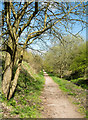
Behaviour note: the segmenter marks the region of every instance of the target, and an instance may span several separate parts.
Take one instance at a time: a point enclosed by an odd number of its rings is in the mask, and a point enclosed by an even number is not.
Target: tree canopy
[[[12,96],[16,87],[17,83],[17,82],[21,68],[21,66],[25,49],[28,48],[33,48],[33,46],[30,46],[34,44],[34,45],[42,43],[44,43],[46,46],[48,42],[49,44],[49,40],[56,42],[56,38],[63,43],[64,39],[63,40],[63,35],[69,33],[75,36],[77,36],[77,35],[80,31],[75,34],[71,33],[71,27],[78,23],[78,24],[81,23],[81,29],[82,31],[85,27],[87,23],[86,22],[86,9],[85,9],[87,5],[85,2],[43,2],[35,1],[35,2],[32,0],[28,2],[27,1],[23,2],[4,2],[2,3],[3,5],[1,13],[2,17],[2,24],[1,22],[2,31],[0,36],[1,36],[3,40],[2,45],[2,51],[6,51],[5,67],[4,70],[2,88],[3,88],[3,92],[8,99],[10,99]],[[20,47],[21,49],[21,54],[17,61],[16,55],[17,57],[17,51]],[[13,72],[13,68],[16,64],[17,65],[17,69],[14,75]],[[48,39],[43,39],[46,37]],[[38,56],[37,59],[39,59]]]

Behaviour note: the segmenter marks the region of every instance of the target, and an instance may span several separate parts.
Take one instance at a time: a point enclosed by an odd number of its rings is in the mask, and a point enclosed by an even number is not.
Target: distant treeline
[[[81,39],[82,38],[78,39],[74,37],[68,36],[66,36],[63,43],[60,43],[54,46],[45,54],[44,61],[44,67],[47,72],[52,73],[52,74],[62,78],[69,79],[67,80],[76,79],[81,77],[85,77],[83,78],[87,79],[88,75],[87,76],[88,72],[88,67],[87,69],[88,64],[87,60],[86,57],[87,59],[86,53],[87,55],[86,46],[86,42]]]

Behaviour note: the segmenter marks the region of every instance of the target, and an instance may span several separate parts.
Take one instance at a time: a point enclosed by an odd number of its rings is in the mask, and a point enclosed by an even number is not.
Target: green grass
[[[70,82],[66,80],[56,77],[52,76],[52,78],[55,82],[59,84],[59,88],[65,92],[66,92],[70,95],[71,95],[75,96],[76,94],[77,93],[73,92],[73,90],[72,90],[74,86],[76,87],[78,86],[76,86]],[[79,90],[79,87],[78,88]]]
[[[20,119],[21,118],[39,118],[41,116],[40,112],[42,108],[41,109],[40,102],[41,104],[41,99],[39,97],[41,94],[42,88],[43,90],[44,82],[45,82],[44,79],[42,70],[39,74],[35,74],[35,72],[33,75],[33,71],[31,71],[32,75],[32,77],[28,72],[30,69],[30,67],[28,67],[28,70],[26,70],[22,68],[22,69],[19,76],[18,83],[16,90],[16,91],[13,98],[11,100],[7,101],[6,100],[4,96],[2,96],[2,101],[6,103],[8,107],[9,105],[12,109],[10,113],[13,117],[14,116],[18,115]],[[26,64],[27,66],[27,63]],[[14,70],[15,72],[15,69]]]
[[[79,110],[82,114],[86,114],[86,90],[82,88],[81,87],[76,85],[71,82],[57,77],[53,76],[51,76],[54,81],[58,84],[60,89],[67,94],[69,95],[67,96],[69,96],[71,101],[76,105],[78,106],[78,112]],[[88,117],[87,115],[86,117]]]
[[[88,118],[88,109],[86,112],[86,118]]]

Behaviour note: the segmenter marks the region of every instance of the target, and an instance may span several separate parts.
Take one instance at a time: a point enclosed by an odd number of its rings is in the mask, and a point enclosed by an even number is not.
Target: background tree
[[[48,35],[50,34],[55,35],[56,35],[57,31],[60,36],[59,39],[61,40],[62,29],[63,30],[69,31],[69,29],[70,25],[74,23],[76,21],[83,23],[86,25],[86,21],[84,17],[85,17],[86,13],[85,9],[86,5],[86,4],[82,2],[78,3],[73,2],[75,3],[60,2],[62,3],[54,2],[35,2],[32,0],[29,2],[17,2],[19,3],[13,2],[5,2],[3,3],[2,18],[2,32],[1,36],[2,36],[4,40],[2,48],[3,51],[6,51],[5,67],[3,76],[2,89],[7,99],[10,99],[12,96],[16,87],[19,74],[20,73],[21,65],[23,58],[24,51],[27,47],[31,47],[31,44],[34,43],[41,41],[45,42],[40,38],[46,34],[46,30]],[[13,75],[13,68],[16,63],[15,61],[17,61],[16,59],[17,49],[19,48],[19,44],[21,46],[22,50],[21,49],[21,54],[17,63],[17,69],[15,75]]]
[[[70,64],[70,69],[73,71],[71,72],[76,74],[75,75],[74,77],[84,77],[85,75],[85,71],[87,66],[86,55],[86,43],[84,43],[80,45],[76,50],[74,49],[73,48],[72,54],[75,54],[74,58],[72,60],[72,64]]]
[[[62,78],[63,77],[71,75],[72,72],[72,74],[77,72],[79,73],[79,76],[77,76],[77,73],[76,76],[79,77],[80,77],[80,75],[82,76],[85,74],[82,72],[85,72],[86,64],[86,47],[84,41],[83,41],[80,39],[70,36],[66,36],[65,38],[64,36],[64,40],[63,44],[61,43],[58,44],[54,46],[45,54],[44,61],[44,65],[45,69],[49,72],[51,72],[58,76]]]

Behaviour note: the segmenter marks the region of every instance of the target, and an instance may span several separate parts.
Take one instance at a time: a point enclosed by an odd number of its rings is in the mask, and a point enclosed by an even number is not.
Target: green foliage
[[[86,118],[88,118],[88,110],[86,110]]]
[[[88,89],[88,80],[86,80],[83,78],[77,78],[79,79],[74,79],[70,81],[79,86],[80,86],[85,89]]]
[[[69,36],[65,36],[64,38],[65,42],[64,40],[62,44],[60,43],[54,46],[46,53],[45,52],[44,63],[44,67],[47,72],[55,73],[54,74],[54,75],[65,78],[69,79],[70,77],[70,79],[74,76],[72,75],[77,76],[77,72],[78,73],[78,77],[81,76],[83,76],[85,71],[86,63],[86,50],[85,43],[82,43],[84,42],[80,39],[74,38],[76,37]]]
[[[41,71],[42,69],[42,59],[40,55],[36,54],[34,54],[33,57],[33,61],[30,63],[32,63],[32,67],[36,70],[37,73]]]
[[[77,52],[75,54],[76,54],[71,65],[70,64],[70,68],[74,73],[75,71],[78,72],[80,77],[83,76],[84,76],[86,67],[87,67],[86,64],[87,66],[86,55],[86,44],[83,44],[79,46]],[[74,51],[72,52],[74,53]]]
[[[10,113],[12,116],[19,115],[20,118],[36,118],[40,116],[40,109],[41,109],[40,105],[41,101],[39,97],[41,93],[42,88],[43,90],[44,80],[43,74],[42,70],[39,74],[34,74],[32,70],[31,72],[33,73],[32,76],[28,73],[28,71],[22,68],[22,69],[19,76],[18,81],[18,82],[17,86],[16,91],[13,98],[8,101],[7,102],[4,96],[2,96],[2,101],[7,103],[7,107],[8,106],[12,107],[12,109]],[[14,71],[15,73],[16,68],[15,66]],[[30,70],[30,67],[28,67],[28,70]],[[27,62],[26,65],[28,66]]]

